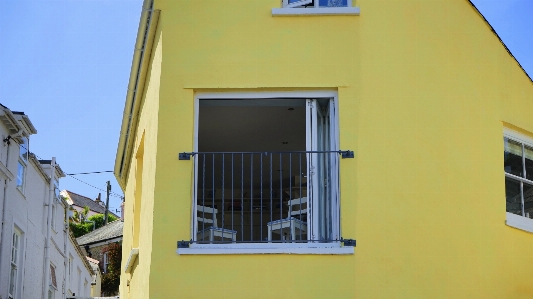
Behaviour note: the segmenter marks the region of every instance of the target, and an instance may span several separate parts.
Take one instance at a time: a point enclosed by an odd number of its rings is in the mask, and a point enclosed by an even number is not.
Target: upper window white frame
[[[282,0],[282,8],[272,8],[272,16],[297,16],[310,15],[308,16],[317,15],[359,15],[360,11],[359,7],[352,7],[352,0],[321,0],[323,1],[327,1],[327,5],[320,6],[320,0]],[[346,5],[342,5],[344,1],[346,1]]]
[[[533,186],[533,181],[528,179],[524,177],[526,172],[525,167],[525,156],[524,147],[533,147],[533,138],[530,137],[510,129],[504,127],[504,137],[510,140],[521,144],[522,148],[522,158],[524,170],[524,174],[520,176],[513,174],[509,172],[504,169],[506,179],[509,179],[520,184],[521,194],[522,211],[522,215],[518,215],[510,212],[506,212],[506,225],[523,230],[528,232],[533,233],[533,219],[529,218],[524,215],[524,192],[523,185]]]
[[[21,275],[22,271],[18,271],[20,267],[21,269],[24,246],[23,241],[23,232],[16,227],[13,228],[11,250],[10,269],[8,289],[8,296],[7,298],[11,299],[15,298],[19,298],[18,291],[20,289],[21,281]]]
[[[190,244],[190,248],[178,248],[177,254],[279,254],[354,254],[354,247],[343,247],[340,242],[324,243],[311,243],[256,243],[244,244],[240,243],[234,244]],[[240,99],[258,99],[291,98],[309,99],[316,98],[331,98],[335,106],[335,110],[338,111],[338,95],[337,91],[298,91],[276,92],[201,92],[195,93],[194,106],[194,142],[193,151],[198,151],[199,108],[199,101],[209,99],[217,100]],[[192,240],[195,233],[196,211],[195,207],[196,189],[193,181],[193,193],[191,215],[191,224],[190,235]],[[338,140],[339,132],[338,116],[336,119],[336,140]],[[198,169],[195,169],[195,173],[198,173]]]

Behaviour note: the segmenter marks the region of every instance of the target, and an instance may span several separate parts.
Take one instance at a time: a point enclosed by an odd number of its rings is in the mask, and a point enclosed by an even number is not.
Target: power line
[[[68,174],[66,174],[76,180],[89,186],[104,192],[107,192],[107,190],[102,189],[92,185],[77,178],[72,175]],[[116,193],[112,192],[110,195],[118,198],[122,198],[124,197]]]
[[[107,173],[111,173],[114,171],[95,171],[93,172],[86,172],[80,173],[68,174],[66,174],[70,176],[79,175],[92,174]]]
[[[105,192],[107,192],[107,190],[102,189],[92,185],[79,179],[73,176],[75,175],[84,174],[101,173],[105,173],[114,172],[112,171],[100,171],[98,172],[91,172],[72,174],[65,174],[67,175],[82,183],[83,183],[91,187],[99,190]],[[40,160],[45,160],[36,154],[32,152],[29,151],[27,147],[22,144],[19,144],[19,146],[23,147],[27,152],[29,155],[30,153],[32,154]],[[109,192],[111,196],[116,197],[121,199],[125,198],[121,195],[113,192]]]

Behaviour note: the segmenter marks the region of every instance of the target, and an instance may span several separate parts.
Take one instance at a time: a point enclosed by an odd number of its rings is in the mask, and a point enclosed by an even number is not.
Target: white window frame
[[[177,254],[287,254],[354,254],[354,247],[348,246],[342,246],[341,242],[321,243],[316,243],[310,242],[308,243],[248,243],[244,244],[240,243],[222,244],[190,244],[189,248],[177,248]],[[195,94],[194,103],[194,151],[198,151],[199,106],[199,101],[208,99],[217,100],[240,99],[264,99],[287,98],[312,99],[315,98],[331,98],[336,111],[338,111],[338,91],[288,91],[286,92],[244,92],[206,93],[200,92]],[[190,234],[192,240],[194,237],[197,220],[196,201],[197,189],[193,180],[192,187],[193,191],[192,198],[191,221],[192,219]],[[338,144],[339,136],[339,121],[338,112],[334,122],[336,127],[334,131],[336,135],[334,139]],[[341,228],[337,227],[338,233],[341,236]],[[194,173],[198,173],[197,165],[192,166],[196,168]],[[340,206],[337,206],[337,209],[340,214]],[[340,217],[337,222],[340,227]]]
[[[506,225],[528,232],[533,233],[533,219],[528,218],[524,216],[506,212]],[[519,142],[524,145],[529,145],[527,146],[533,147],[533,138],[530,137],[507,128],[504,128],[504,137]],[[533,181],[511,174],[504,171],[505,177],[533,186]]]
[[[310,0],[302,0],[291,3],[287,0],[282,0],[282,8],[272,8],[272,16],[295,16],[310,15],[308,16],[317,15],[359,15],[360,11],[359,7],[352,7],[352,0],[347,0],[347,6],[337,7],[319,7],[319,0]],[[308,5],[313,3],[313,5]]]
[[[18,293],[19,288],[20,290],[20,282],[21,271],[18,269],[21,268],[22,263],[23,249],[24,251],[23,242],[23,232],[16,227],[13,227],[13,232],[11,240],[12,241],[11,246],[10,271],[8,285],[8,294],[7,298],[10,299],[19,298]],[[14,271],[14,275],[12,274]]]

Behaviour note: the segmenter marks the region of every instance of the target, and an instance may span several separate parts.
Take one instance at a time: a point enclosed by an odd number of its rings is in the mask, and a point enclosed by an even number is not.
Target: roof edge
[[[526,71],[510,50],[503,41],[496,31],[484,16],[471,0],[467,0],[477,13],[482,17],[485,22],[489,27],[494,34],[498,39],[510,56],[513,58],[520,68],[529,79],[531,83],[533,83],[533,79],[532,78]]]
[[[140,104],[139,95],[144,84],[145,77],[141,79],[141,73],[146,63],[144,57],[145,49],[148,45],[149,34],[152,21],[153,3],[154,0],[144,0],[141,13],[135,45],[135,50],[133,55],[125,104],[124,108],[115,161],[114,174],[121,188],[125,191],[125,178],[128,172],[129,166],[128,155],[133,145],[132,138],[135,132],[132,130],[136,121],[135,116],[139,109]]]

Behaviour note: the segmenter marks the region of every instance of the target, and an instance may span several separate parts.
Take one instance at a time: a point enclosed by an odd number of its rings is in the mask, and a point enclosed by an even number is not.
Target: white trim
[[[518,215],[506,212],[506,225],[522,230],[528,232],[533,233],[533,219],[532,219]]]
[[[513,130],[509,129],[504,127],[504,137],[507,137],[523,143],[526,143],[530,145],[533,145],[533,138],[530,137]]]
[[[336,15],[360,15],[360,7],[333,7],[329,8],[322,7],[318,8],[272,8],[272,17],[279,16],[313,16]]]
[[[280,98],[284,99],[289,98],[293,98],[295,97],[304,99],[307,98],[329,98],[337,96],[337,90],[329,90],[321,91],[311,90],[307,91],[303,91],[281,91],[271,92],[267,91],[247,92],[199,92],[195,94],[195,100],[197,101],[201,99],[267,99],[271,99]]]
[[[99,246],[122,241],[123,237],[124,236],[119,236],[114,238],[102,241],[101,241],[95,243],[91,243],[79,244],[79,246],[83,246],[88,245],[90,249],[91,248]]]
[[[194,122],[193,151],[197,153],[198,149],[199,113],[199,100],[216,100],[239,99],[248,99],[252,100],[265,99],[287,99],[291,98],[308,99],[330,98],[334,100],[337,108],[338,91],[334,90],[284,91],[256,91],[252,92],[248,91],[244,92],[226,92],[222,90],[219,92],[197,92],[194,96]],[[191,219],[192,223],[190,231],[190,240],[196,240],[197,222],[197,214],[196,191],[197,189],[195,176],[198,172],[198,166],[194,163],[192,176],[192,190],[191,213]]]
[[[1,162],[0,163],[0,175],[3,179],[11,181],[14,179],[14,176],[10,170]]]
[[[270,243],[258,243],[254,244],[191,244],[189,248],[178,248],[176,253],[180,255],[214,255],[237,254],[297,254],[342,255],[354,254],[354,247],[348,246],[343,246],[339,243],[286,243],[282,244]]]
[[[128,260],[125,266],[125,273],[130,273],[131,269],[139,254],[139,248],[132,248],[129,255]]]

